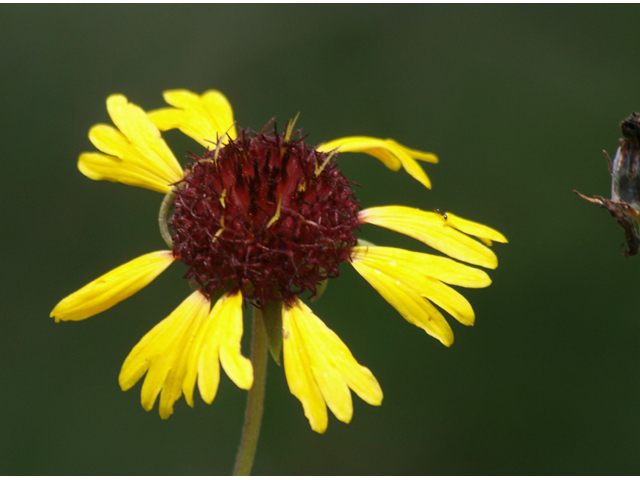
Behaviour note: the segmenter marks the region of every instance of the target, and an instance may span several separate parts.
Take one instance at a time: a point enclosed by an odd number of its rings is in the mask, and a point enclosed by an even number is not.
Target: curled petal
[[[438,163],[438,158],[433,154],[410,149],[402,145],[391,139],[386,140],[370,137],[358,136],[356,137],[346,137],[328,142],[319,146],[317,151],[328,152],[336,149],[340,152],[362,152],[374,156],[380,160],[390,169],[396,171],[402,167],[413,177],[426,187],[431,189],[431,184],[429,179],[415,159],[432,163]]]
[[[236,139],[236,130],[234,124],[233,112],[230,104],[224,95],[218,91],[210,90],[201,95],[196,94],[187,90],[172,90],[164,92],[164,98],[166,102],[176,108],[165,108],[149,112],[149,116],[156,126],[162,131],[177,128],[203,146],[211,149],[220,138],[226,144],[226,138]]]
[[[349,388],[368,403],[374,405],[380,405],[383,397],[379,384],[370,371],[365,367],[359,365],[349,350],[334,332],[327,327],[304,303],[297,300],[291,307],[283,306],[283,343],[285,371],[291,393],[300,400],[312,429],[320,434],[326,430],[328,421],[326,409],[327,405],[338,419],[346,423],[352,419],[353,409]]]
[[[90,128],[89,137],[92,142],[104,155],[97,153],[84,153],[79,157],[78,167],[82,173],[94,180],[106,180],[138,186],[165,193],[171,189],[171,185],[181,180],[183,173],[181,167],[160,135],[159,131],[140,107],[130,103],[121,95],[112,95],[107,100],[107,108],[114,123],[119,129],[100,124]]]
[[[437,339],[446,346],[450,346],[453,342],[454,337],[451,328],[442,315],[419,291],[410,284],[406,283],[401,279],[390,276],[388,271],[383,271],[370,265],[362,256],[356,256],[351,263],[354,267],[371,285],[388,302],[409,322],[421,328],[428,334]],[[415,277],[408,280],[415,280]]]
[[[182,394],[183,384],[187,373],[188,363],[193,345],[208,315],[210,304],[208,299],[198,290],[189,296],[180,306],[142,338],[125,360],[119,378],[120,387],[125,391],[131,388],[147,372],[141,392],[141,402],[144,409],[148,411],[152,408],[159,393],[160,403],[159,411],[161,418],[166,419],[173,413],[173,406]]]
[[[497,258],[494,252],[481,243],[458,231],[444,216],[440,214],[402,206],[386,206],[371,208],[361,211],[359,215],[361,223],[370,223],[399,232],[417,239],[437,250],[459,260],[493,269],[498,265]],[[469,228],[469,224],[490,229],[474,222],[466,221],[465,228]],[[447,217],[451,214],[447,213]]]
[[[183,389],[187,403],[193,407],[193,392],[197,378],[200,394],[205,402],[210,403],[214,400],[218,389],[220,374],[219,362],[221,363],[226,373],[237,386],[247,390],[251,388],[253,381],[253,369],[250,361],[241,354],[241,340],[243,332],[242,311],[242,296],[240,292],[233,294],[226,294],[217,301],[195,341],[190,355],[186,374],[184,381]]]
[[[50,314],[57,322],[61,320],[82,320],[104,311],[134,294],[146,286],[168,267],[175,260],[171,251],[159,251],[141,256],[107,273],[60,301]]]

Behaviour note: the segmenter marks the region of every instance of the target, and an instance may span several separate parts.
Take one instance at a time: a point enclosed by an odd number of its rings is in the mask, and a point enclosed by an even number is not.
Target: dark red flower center
[[[314,294],[319,283],[339,275],[338,265],[349,259],[350,250],[358,241],[353,233],[359,226],[357,213],[360,207],[350,187],[350,182],[337,169],[335,155],[319,152],[306,144],[299,134],[279,134],[275,130],[269,134],[240,130],[237,138],[214,150],[207,150],[202,157],[193,156],[195,162],[187,165],[185,176],[176,189],[175,210],[171,220],[174,254],[189,267],[186,277],[200,283],[205,294],[211,296],[216,290],[241,291],[245,299],[253,300],[262,305],[268,300],[280,300],[290,303],[294,297],[308,290]]]

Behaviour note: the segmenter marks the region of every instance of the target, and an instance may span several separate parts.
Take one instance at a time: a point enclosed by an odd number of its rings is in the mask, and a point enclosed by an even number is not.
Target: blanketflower
[[[349,422],[353,413],[350,389],[371,405],[380,405],[383,395],[377,380],[367,368],[359,364],[344,343],[298,297],[307,290],[316,297],[327,279],[339,276],[339,263],[348,262],[407,320],[448,346],[453,342],[453,331],[436,305],[465,325],[473,325],[475,316],[470,303],[449,285],[471,288],[487,287],[491,282],[486,272],[455,260],[493,269],[498,265],[490,241],[507,242],[504,236],[490,228],[455,216],[400,206],[382,206],[361,210],[348,181],[337,169],[337,153],[364,152],[377,158],[392,170],[402,169],[430,189],[430,181],[416,160],[437,163],[436,156],[407,148],[393,140],[364,137],[344,137],[315,147],[307,145],[291,121],[280,134],[277,130],[256,132],[236,128],[230,103],[219,91],[209,91],[199,96],[183,89],[164,92],[169,107],[147,113],[120,94],[107,98],[107,108],[115,127],[99,124],[90,129],[89,138],[100,152],[82,153],[77,166],[86,177],[142,187],[165,194],[162,211],[175,210],[162,232],[171,249],[145,254],[109,272],[59,302],[50,315],[57,320],[83,320],[108,309],[146,286],[177,259],[189,266],[186,276],[196,288],[172,313],[143,337],[125,360],[119,378],[121,389],[128,390],[146,374],[141,393],[142,407],[149,411],[160,394],[159,413],[164,420],[172,414],[174,403],[183,395],[191,407],[196,383],[204,402],[213,402],[220,379],[220,365],[238,387],[249,390],[253,381],[252,363],[241,354],[242,304],[248,302],[263,310],[276,362],[282,341],[285,373],[291,391],[301,402],[312,429],[322,433],[327,427],[327,406],[341,422]],[[365,222],[406,234],[453,258],[358,242],[354,233]],[[184,171],[159,132],[177,128],[205,147],[202,156],[192,155]]]

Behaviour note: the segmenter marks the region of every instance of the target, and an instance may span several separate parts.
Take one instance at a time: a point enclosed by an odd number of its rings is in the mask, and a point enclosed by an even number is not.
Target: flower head
[[[326,279],[338,276],[338,265],[348,259],[351,248],[358,242],[353,232],[359,225],[358,213],[359,205],[346,178],[337,170],[333,155],[316,151],[302,140],[291,136],[289,130],[279,135],[276,131],[270,134],[240,131],[238,138],[229,140],[224,146],[207,151],[193,163],[189,164],[184,178],[175,189],[175,212],[170,222],[175,253],[189,268],[187,277],[196,280],[209,297],[219,288],[242,292],[243,298],[265,305],[268,300],[283,301],[290,306],[296,295],[308,290],[315,293],[317,285]]]
[[[346,137],[316,146],[308,145],[291,120],[281,132],[268,124],[260,133],[236,127],[228,100],[216,90],[199,95],[183,90],[165,91],[164,98],[171,107],[147,113],[120,94],[107,98],[107,109],[116,127],[96,124],[88,135],[99,151],[80,155],[79,170],[91,179],[116,181],[166,194],[161,211],[161,229],[170,249],[143,255],[109,272],[61,301],[50,314],[57,320],[81,320],[104,311],[147,285],[177,259],[188,265],[187,275],[195,291],[136,345],[121,368],[120,385],[126,391],[146,374],[141,394],[143,408],[150,410],[160,394],[160,416],[167,419],[182,393],[191,407],[196,382],[202,398],[210,404],[216,395],[221,366],[238,387],[249,390],[253,381],[252,363],[241,354],[242,304],[248,301],[264,311],[274,343],[282,342],[285,371],[290,390],[301,402],[313,430],[323,432],[327,426],[327,406],[341,422],[349,422],[353,413],[350,390],[372,405],[380,405],[383,393],[372,372],[358,363],[344,343],[298,297],[308,291],[316,298],[328,279],[338,277],[340,263],[349,263],[407,320],[448,346],[453,342],[452,330],[437,306],[465,325],[472,325],[475,318],[471,304],[450,285],[472,288],[487,287],[491,281],[485,272],[455,260],[494,269],[498,264],[490,242],[507,242],[498,231],[456,216],[397,206],[375,207],[362,210],[350,183],[338,169],[337,158],[340,152],[365,152],[377,158],[394,171],[402,168],[429,189],[430,181],[416,160],[437,163],[435,155],[409,149],[392,140],[367,137]],[[371,245],[355,236],[362,223],[374,224],[415,238],[453,258]],[[191,154],[184,171],[159,133],[176,127],[205,147],[200,155]],[[171,219],[162,220],[172,207]],[[279,349],[271,350],[278,362]]]

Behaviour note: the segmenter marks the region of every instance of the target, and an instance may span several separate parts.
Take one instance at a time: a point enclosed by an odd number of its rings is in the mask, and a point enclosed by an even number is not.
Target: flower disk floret
[[[275,129],[270,134],[241,131],[237,139],[229,139],[225,145],[207,151],[193,163],[186,166],[186,174],[175,190],[175,212],[170,220],[174,254],[189,267],[187,277],[198,282],[209,297],[219,289],[241,291],[243,298],[264,306],[269,301],[283,301],[290,306],[295,297],[309,289],[315,296],[318,285],[328,278],[338,278],[340,263],[349,259],[350,250],[358,241],[353,231],[359,228],[358,205],[347,179],[337,169],[334,154],[319,152],[308,146],[295,133],[289,136],[290,128],[279,134]]]

